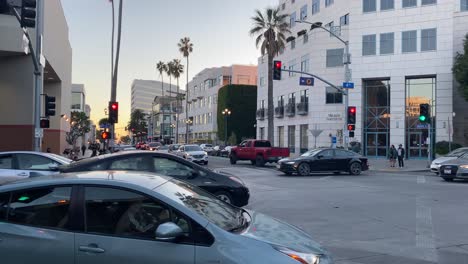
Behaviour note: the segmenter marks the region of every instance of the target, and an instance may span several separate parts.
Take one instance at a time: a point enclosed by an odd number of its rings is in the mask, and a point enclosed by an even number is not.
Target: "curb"
[[[403,172],[430,172],[430,170],[428,169],[422,169],[406,170],[398,170],[382,169],[371,169],[368,171],[377,172],[398,172],[396,173]]]

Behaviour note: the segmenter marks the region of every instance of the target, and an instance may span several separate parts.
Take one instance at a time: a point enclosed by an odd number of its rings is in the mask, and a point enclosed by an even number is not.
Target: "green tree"
[[[137,133],[146,132],[147,130],[147,124],[146,120],[147,118],[147,114],[142,111],[143,110],[137,109],[131,113],[130,121],[128,123],[128,128],[133,134]]]
[[[456,80],[459,84],[459,88],[462,93],[464,98],[468,101],[468,33],[465,37],[464,44],[464,52],[462,53],[457,53],[452,71],[453,71]]]
[[[131,140],[130,136],[126,135],[127,136],[122,136],[120,137],[120,141],[125,144],[129,144],[131,141]]]
[[[167,66],[166,73],[169,77],[169,97],[172,96],[172,79],[174,71],[174,65],[173,61],[171,61],[167,63]]]
[[[267,102],[268,112],[268,139],[272,142],[274,142],[274,115],[273,92],[273,58],[278,55],[279,51],[285,47],[285,34],[290,33],[289,25],[286,21],[288,14],[280,14],[279,8],[266,8],[264,14],[259,10],[255,10],[255,16],[251,18],[253,22],[253,27],[249,32],[251,36],[256,36],[256,45],[260,50],[262,56],[267,55],[268,61],[268,98]]]
[[[90,121],[88,116],[83,112],[73,112],[71,113],[70,124],[70,132],[66,132],[66,142],[74,147],[76,147],[76,142],[78,138],[83,136],[90,131]]]
[[[104,118],[100,119],[98,123],[100,125],[98,126],[102,126],[108,124],[109,124],[109,122],[108,118]]]
[[[193,43],[190,42],[190,38],[186,37],[183,37],[178,44],[178,46],[179,50],[186,59],[186,89],[185,112],[185,118],[187,119],[189,118],[188,113],[188,105],[189,91],[188,87],[189,79],[189,56],[193,51]],[[189,126],[187,125],[186,124],[185,142],[188,143]]]
[[[162,94],[164,98],[164,88],[163,73],[167,72],[167,66],[164,62],[160,61],[159,61],[156,66],[157,69],[160,74],[161,78]]]

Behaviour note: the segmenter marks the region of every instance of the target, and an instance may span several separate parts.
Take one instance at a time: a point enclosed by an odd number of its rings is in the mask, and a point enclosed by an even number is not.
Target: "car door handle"
[[[30,175],[26,172],[21,172],[23,173],[19,173],[18,176],[28,176]]]
[[[104,253],[105,251],[104,249],[100,248],[95,244],[91,244],[87,246],[81,246],[79,247],[79,251],[91,253]]]

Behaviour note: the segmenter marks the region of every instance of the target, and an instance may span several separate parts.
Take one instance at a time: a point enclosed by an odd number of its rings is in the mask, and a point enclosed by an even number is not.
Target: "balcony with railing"
[[[283,118],[284,116],[284,106],[277,106],[279,107],[275,107],[275,117],[279,118]]]
[[[290,103],[286,105],[286,115],[289,117],[291,117],[295,116],[296,110],[295,104],[294,103]]]
[[[297,104],[297,114],[300,115],[308,115],[308,111],[309,111],[308,107],[308,103],[306,102],[301,102]]]
[[[264,120],[265,118],[266,113],[266,109],[264,108],[260,108],[262,109],[258,109],[256,113],[256,116],[258,120]]]

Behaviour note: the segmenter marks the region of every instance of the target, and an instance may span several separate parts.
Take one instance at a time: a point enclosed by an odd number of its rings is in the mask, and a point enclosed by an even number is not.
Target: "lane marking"
[[[426,183],[426,177],[421,175],[417,176],[417,182],[418,184],[422,184]]]
[[[434,231],[433,227],[432,218],[432,212],[431,208],[427,202],[425,201],[423,197],[417,197],[416,200],[416,247],[422,249],[423,249],[423,259],[427,261],[438,263],[438,258],[437,251],[435,245]]]

